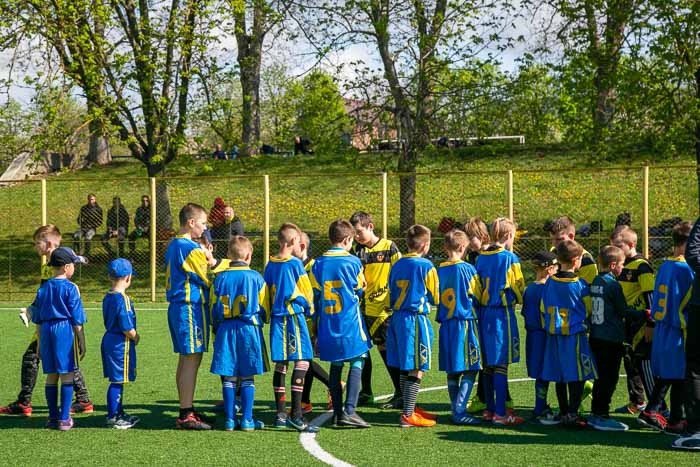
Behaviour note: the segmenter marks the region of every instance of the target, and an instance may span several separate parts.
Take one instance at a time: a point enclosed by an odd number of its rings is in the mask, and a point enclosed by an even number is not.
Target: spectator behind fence
[[[301,138],[300,136],[295,136],[294,143],[294,155],[301,154],[312,154],[315,152],[311,148],[311,141],[305,138]]]
[[[138,207],[135,213],[134,221],[135,229],[129,236],[129,245],[130,255],[133,257],[136,245],[136,239],[145,237],[150,240],[150,230],[151,216],[150,197],[144,194],[141,198],[141,206]]]
[[[214,257],[218,259],[226,257],[229,240],[234,236],[244,236],[244,227],[242,222],[239,217],[235,215],[233,207],[229,206],[225,206],[223,209],[223,223],[216,226],[212,225],[211,228],[211,235],[214,248]]]
[[[119,197],[114,197],[112,207],[108,210],[107,217],[107,229],[105,233],[102,237],[102,243],[105,249],[108,253],[110,257],[114,257],[114,252],[109,243],[109,239],[117,238],[119,256],[124,257],[124,248],[128,232],[129,224],[129,216]]]
[[[236,145],[234,145],[229,154],[229,158],[232,160],[234,160],[238,158],[239,154],[239,147]]]
[[[216,197],[214,203],[214,204],[210,210],[207,221],[208,223],[208,229],[216,228],[222,225],[225,221],[224,213],[224,209],[226,205],[224,201],[221,197]]]
[[[213,159],[226,160],[229,158],[226,154],[222,149],[222,148],[221,144],[216,144],[215,149],[215,150],[212,155]]]
[[[74,250],[79,251],[81,255],[90,255],[91,242],[96,233],[98,228],[103,224],[103,210],[97,203],[95,194],[88,194],[87,199],[87,204],[81,207],[77,222],[79,226],[79,230],[74,233]],[[82,242],[84,248],[80,248]],[[83,242],[80,241],[82,238]]]

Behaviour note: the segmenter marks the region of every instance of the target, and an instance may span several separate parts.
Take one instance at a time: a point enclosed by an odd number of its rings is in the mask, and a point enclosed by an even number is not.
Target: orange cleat
[[[401,415],[400,420],[400,424],[401,428],[420,427],[431,427],[436,425],[436,421],[426,419],[422,417],[415,411],[411,416],[407,417],[403,414]]]
[[[421,408],[417,406],[416,406],[414,410],[415,412],[423,418],[429,420],[436,421],[438,417],[434,414],[428,412]]]
[[[492,422],[497,425],[502,425],[506,426],[513,425],[517,425],[522,423],[525,421],[522,417],[511,415],[507,415],[502,417],[494,414],[493,417]]]

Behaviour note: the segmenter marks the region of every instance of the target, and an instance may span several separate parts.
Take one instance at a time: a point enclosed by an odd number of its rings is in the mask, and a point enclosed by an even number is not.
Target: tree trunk
[[[400,189],[400,231],[403,233],[416,222],[416,177],[415,173],[416,169],[417,153],[416,147],[412,140],[413,135],[406,131],[402,131],[407,137],[404,145],[400,153],[398,165]]]
[[[90,133],[88,156],[87,158],[89,163],[92,164],[102,165],[109,164],[112,160],[111,148],[109,141],[109,137],[104,135],[102,129],[102,125],[97,121],[91,121],[89,125]]]
[[[170,202],[167,182],[161,178],[156,178],[156,221],[157,231],[171,231],[173,228],[173,220]]]
[[[614,110],[614,90],[611,84],[610,70],[600,64],[595,72],[594,83],[596,94],[596,99],[593,110],[593,144],[603,144],[607,133],[611,127]]]
[[[260,62],[259,57],[249,56],[239,60],[239,64],[241,68],[240,80],[242,91],[242,155],[250,155],[257,154],[259,149],[260,129],[260,105],[259,98],[260,76]]]

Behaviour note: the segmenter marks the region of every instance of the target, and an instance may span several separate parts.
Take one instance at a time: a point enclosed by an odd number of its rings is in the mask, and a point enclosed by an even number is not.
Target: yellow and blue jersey
[[[363,300],[361,304],[365,315],[371,317],[381,317],[386,315],[389,307],[389,289],[388,284],[391,267],[401,256],[399,249],[393,241],[386,239],[379,239],[376,244],[370,247],[362,245],[356,245],[354,253],[360,260],[363,266],[363,271],[367,285],[364,290]]]
[[[504,307],[510,309],[517,303],[522,303],[525,284],[519,259],[514,253],[498,246],[494,246],[480,253],[476,262],[476,270],[481,282],[482,292],[480,299],[480,304],[485,307]]]
[[[313,299],[313,293],[309,279],[303,264],[299,259],[291,256],[286,258],[271,257],[264,270],[264,279],[268,287],[270,296],[270,316],[281,317],[307,314],[305,315],[312,316],[314,312]]]
[[[169,244],[165,254],[165,267],[166,297],[168,302],[173,303],[198,304],[205,303],[208,298],[210,282],[207,276],[208,263],[205,252],[199,244],[184,236],[177,236]]]
[[[523,295],[523,303],[521,311],[521,314],[524,318],[525,329],[528,331],[539,331],[543,330],[540,311],[540,305],[544,288],[544,283],[533,282],[527,286]]]
[[[588,321],[591,311],[591,299],[589,286],[585,281],[571,272],[559,272],[546,281],[542,293],[542,299],[540,308],[543,328],[550,335],[574,335],[588,330]]]
[[[132,301],[126,293],[114,292],[110,292],[105,295],[102,303],[103,321],[106,333],[122,334],[136,328],[136,316]]]
[[[579,268],[576,272],[577,276],[582,279],[590,286],[593,282],[598,273],[597,263],[596,263],[595,259],[591,253],[584,249],[582,253],[581,260],[581,264]],[[555,253],[557,248],[553,247],[549,250]]]
[[[682,330],[686,329],[687,312],[686,307],[692,294],[692,287],[694,279],[694,273],[683,256],[667,258],[662,264],[657,272],[652,300],[651,316],[656,323]]]
[[[237,319],[247,323],[259,326],[269,321],[269,299],[268,288],[263,278],[257,271],[251,270],[249,266],[242,262],[230,262],[227,268],[218,273],[211,288],[209,300],[213,322],[215,326],[228,319]]]
[[[367,352],[371,346],[366,327],[359,305],[363,287],[366,285],[361,261],[342,248],[333,247],[316,259],[311,269],[310,278],[317,304],[317,327],[318,347],[320,358],[325,361],[343,361],[360,356]]]
[[[469,263],[460,260],[441,263],[437,271],[440,291],[440,297],[436,320],[441,323],[451,319],[468,320],[477,320],[477,313],[478,299],[481,295],[481,284],[475,268]]]
[[[39,289],[35,301],[35,308],[32,314],[32,321],[36,324],[53,321],[66,320],[70,321],[72,326],[82,325],[86,322],[86,318],[78,287],[68,279],[62,278],[51,278],[44,283]]]
[[[392,266],[389,277],[390,305],[393,312],[403,312],[415,314],[426,315],[430,313],[430,305],[439,305],[439,283],[437,271],[431,262],[415,253],[409,253],[401,258]]]

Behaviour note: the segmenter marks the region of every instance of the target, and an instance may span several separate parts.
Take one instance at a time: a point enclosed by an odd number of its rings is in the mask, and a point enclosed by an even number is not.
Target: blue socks
[[[241,403],[242,407],[242,420],[253,420],[253,408],[255,392],[255,387],[253,379],[246,379],[241,381],[240,382]]]
[[[52,385],[46,384],[45,387],[45,395],[47,402],[49,413],[49,420],[56,421],[59,419],[58,400],[58,387],[56,384]]]
[[[463,373],[459,386],[459,390],[457,396],[455,404],[456,413],[466,413],[467,406],[476,377],[477,371],[468,371]]]
[[[548,387],[549,383],[541,379],[537,379],[535,382],[535,399],[534,416],[538,416],[543,413],[547,406],[547,399]]]
[[[493,379],[495,394],[495,414],[502,417],[506,415],[506,409],[505,405],[507,394],[507,369],[501,368],[499,367],[494,370]]]
[[[460,378],[461,374],[458,373],[454,374],[447,374],[447,384],[448,394],[450,399],[451,405],[451,411],[453,415],[457,413],[456,403],[460,389]]]
[[[349,372],[348,377],[346,393],[345,409],[345,413],[349,415],[354,414],[358,402],[359,394],[361,388],[362,364],[362,360],[360,360],[360,364],[356,366],[355,362],[352,362]]]
[[[113,418],[121,414],[121,412],[123,385],[121,384],[112,383],[108,388],[107,395],[107,418]]]
[[[73,397],[74,387],[73,383],[62,383],[60,392],[61,404],[61,420],[70,420],[70,415],[71,404]]]
[[[494,377],[493,372],[489,370],[482,371],[482,381],[484,385],[484,394],[485,398],[486,408],[489,412],[494,413],[495,411],[494,388]]]
[[[236,415],[235,408],[236,381],[233,381],[225,379],[222,384],[222,388],[224,404],[225,414],[227,420],[234,420]]]

